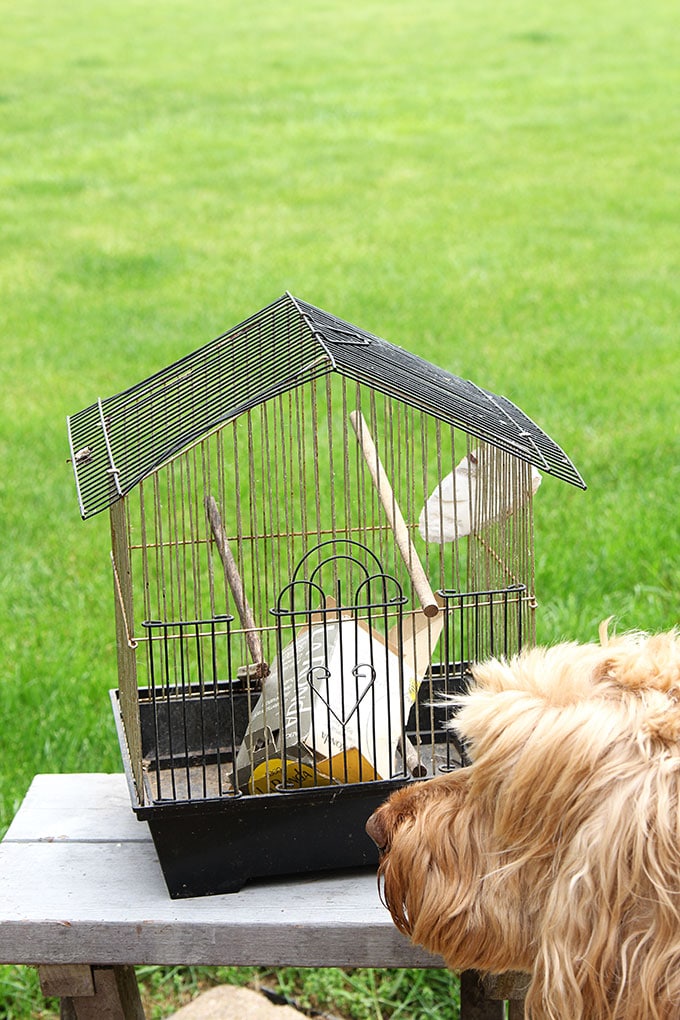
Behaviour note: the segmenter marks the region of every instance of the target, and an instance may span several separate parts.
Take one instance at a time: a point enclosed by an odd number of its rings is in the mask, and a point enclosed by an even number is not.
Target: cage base
[[[251,880],[378,865],[378,850],[365,832],[365,824],[372,812],[396,789],[414,780],[407,777],[363,783],[307,788],[254,796],[211,796],[208,790],[203,798],[179,799],[181,788],[176,777],[175,799],[142,803],[135,787],[117,691],[110,692],[123,763],[134,811],[138,819],[148,823],[168,891],[173,899],[237,892]],[[175,769],[178,776],[186,770]]]
[[[248,798],[224,799],[217,805],[210,803],[211,810],[197,810],[196,804],[174,805],[168,812],[161,808],[147,819],[170,898],[176,899],[239,892],[248,881],[367,866],[378,866],[377,849],[365,832],[365,823],[370,815],[400,782],[390,781],[387,785],[382,783],[324,789],[306,790]]]

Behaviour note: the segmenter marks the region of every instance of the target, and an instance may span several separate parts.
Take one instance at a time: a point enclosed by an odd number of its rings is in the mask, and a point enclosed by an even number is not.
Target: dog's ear
[[[464,768],[428,781],[421,786],[422,795],[417,798],[416,810],[406,815],[393,831],[389,851],[382,856],[379,869],[383,898],[398,929],[432,952],[440,955],[452,970],[529,970],[533,960],[530,896],[526,895],[519,876],[504,877],[503,859],[494,852],[488,817],[468,793],[472,769]]]
[[[527,1003],[529,1015],[610,1020],[613,1016],[650,1020],[674,1016],[680,997],[680,944],[678,937],[680,852],[677,829],[679,795],[678,758],[673,769],[667,755],[646,766],[637,755],[630,755],[628,763],[619,761],[615,769],[605,763],[579,791],[581,822],[558,846],[539,930],[537,960]]]
[[[379,817],[377,836],[388,852],[381,856],[379,871],[384,899],[398,928],[403,932],[417,938],[435,952],[441,952],[441,948],[434,948],[441,926],[446,924],[446,912],[441,913],[445,897],[454,895],[454,886],[460,885],[468,895],[474,895],[475,883],[470,880],[469,865],[461,875],[461,860],[472,855],[469,821],[460,819],[460,813],[467,800],[467,774],[464,769],[454,773],[437,777],[426,782],[407,786],[396,792],[375,812]],[[457,827],[463,830],[466,838],[460,839]],[[448,888],[444,891],[444,875]]]
[[[471,779],[472,794],[491,815],[496,836],[511,854],[516,864],[545,855],[552,856],[556,847],[571,839],[592,807],[587,798],[600,796],[608,806],[608,785],[619,790],[622,775],[631,767],[644,773],[665,767],[674,774],[675,767],[658,763],[680,759],[680,698],[657,689],[633,692],[611,682],[599,686],[592,683],[593,646],[577,654],[578,669],[570,671],[559,658],[571,659],[571,648],[551,649],[551,656],[524,658],[516,689],[498,693],[480,688],[470,692],[456,719],[456,727],[467,740],[473,764]],[[528,666],[537,662],[549,667],[550,678],[526,678]]]
[[[638,1020],[673,1016],[680,1000],[680,943],[678,936],[680,905],[677,877],[680,872],[680,703],[678,685],[680,650],[677,632],[652,638],[628,635],[604,648],[607,669],[600,694],[596,685],[591,698],[565,712],[582,720],[571,744],[560,746],[559,721],[555,719],[555,747],[549,769],[563,769],[556,786],[563,806],[547,797],[544,802],[546,812],[562,811],[555,832],[550,882],[546,883],[536,968],[527,1003],[540,1005],[540,1016],[580,1016],[595,1020],[634,1016]],[[532,736],[527,741],[524,760],[529,747],[539,749]],[[550,826],[546,820],[541,836],[549,835]]]
[[[616,748],[619,738],[627,746],[631,741],[627,720],[617,716],[613,707],[605,701],[582,701],[565,705],[553,705],[523,690],[496,696],[481,693],[471,698],[459,714],[461,729],[470,740],[473,763],[470,776],[471,794],[492,817],[494,831],[499,842],[512,855],[515,865],[527,860],[552,856],[561,839],[579,824],[580,793],[602,761],[610,760],[612,772],[616,770],[619,753],[625,758],[625,751]]]

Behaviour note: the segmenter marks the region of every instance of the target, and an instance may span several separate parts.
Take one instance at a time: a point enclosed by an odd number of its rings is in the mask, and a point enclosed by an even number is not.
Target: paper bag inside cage
[[[268,792],[280,784],[307,786],[368,781],[393,775],[397,746],[406,717],[417,694],[418,683],[409,655],[402,655],[366,621],[346,611],[334,613],[335,605],[329,599],[323,614],[315,614],[283,650],[263,684],[262,695],[255,706],[236,758],[237,785],[252,792]],[[275,734],[275,742],[261,738],[267,733]]]

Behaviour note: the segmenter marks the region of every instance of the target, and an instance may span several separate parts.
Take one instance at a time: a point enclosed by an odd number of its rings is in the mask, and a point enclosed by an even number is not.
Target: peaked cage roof
[[[513,403],[430,364],[422,358],[286,293],[282,297],[214,340],[142,382],[114,396],[96,402],[66,420],[81,514],[85,520],[116,502],[159,466],[213,430],[273,397],[333,371],[423,411],[576,486],[586,488],[581,477],[564,451]]]

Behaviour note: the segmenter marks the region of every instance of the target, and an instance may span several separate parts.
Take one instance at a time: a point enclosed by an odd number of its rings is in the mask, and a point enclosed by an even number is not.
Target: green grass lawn
[[[578,0],[561,8],[544,0],[460,0],[258,3],[116,0],[96,4],[0,1],[0,310],[2,366],[0,413],[0,831],[4,831],[36,772],[120,769],[107,691],[116,681],[106,519],[80,523],[68,454],[64,416],[128,386],[198,346],[288,290],[515,401],[566,449],[589,484],[586,494],[547,478],[536,498],[538,637],[594,639],[600,619],[614,613],[621,628],[663,629],[678,622],[679,371],[680,261],[677,232],[680,167],[680,11],[675,0],[652,0],[641,7],[612,0]],[[34,987],[23,971],[1,971],[0,1012],[12,1018],[38,1016]]]

